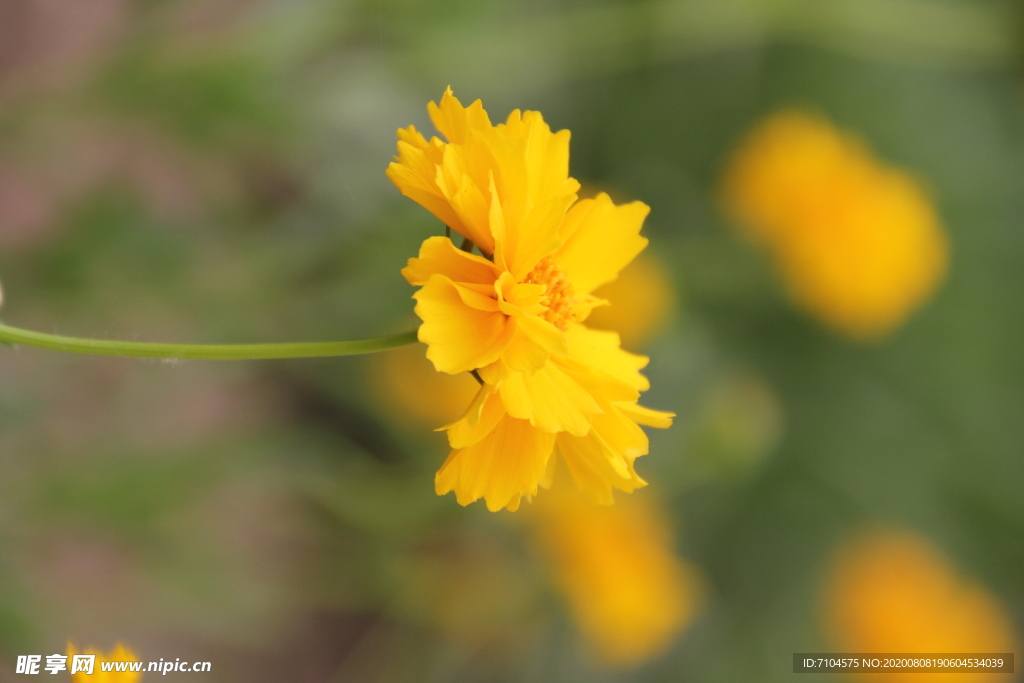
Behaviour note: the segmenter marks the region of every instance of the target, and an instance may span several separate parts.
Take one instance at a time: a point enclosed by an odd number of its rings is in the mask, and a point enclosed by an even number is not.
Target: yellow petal
[[[570,132],[566,129],[552,134],[539,111],[527,111],[522,116],[522,120],[528,130],[526,151],[527,173],[530,183],[530,195],[539,199],[560,194],[575,194],[580,186],[575,180],[568,177]],[[511,127],[513,118],[511,114],[507,123]]]
[[[519,146],[501,145],[494,155],[499,159],[508,159],[498,165],[501,171],[499,188],[498,176],[490,175],[491,211],[491,229],[495,239],[495,263],[510,272],[516,282],[522,280],[541,258],[551,253],[560,243],[559,227],[566,212],[575,200],[578,182],[567,183],[560,166],[556,158],[553,168],[545,168],[547,143],[552,136],[548,127],[539,118],[540,124],[530,129],[528,137]],[[515,129],[511,134],[522,134],[523,130]]]
[[[555,258],[580,294],[588,294],[601,285],[614,280],[621,269],[646,247],[648,241],[639,234],[644,220],[649,212],[649,207],[639,201],[616,207],[607,195],[603,193],[592,199],[579,201],[567,212],[561,228],[563,244],[556,253]]]
[[[449,142],[460,144],[465,143],[472,129],[484,130],[491,127],[490,121],[481,101],[476,99],[469,107],[463,107],[449,86],[442,97],[440,105],[430,102],[428,106],[428,112],[432,121],[437,129],[446,136]]]
[[[498,394],[494,392],[494,387],[486,384],[481,387],[477,398],[467,411],[463,418],[449,426],[447,434],[450,446],[454,449],[466,448],[478,442],[493,431],[499,421],[507,414],[502,400]]]
[[[631,492],[647,484],[633,471],[631,466],[610,452],[595,434],[579,437],[563,433],[558,435],[557,443],[559,452],[562,456],[578,488],[586,497],[599,504],[609,505],[614,502],[613,489]]]
[[[580,323],[588,321],[594,309],[605,310],[610,307],[610,301],[593,295],[583,295],[575,299],[571,311],[571,321]],[[620,329],[606,325],[597,325],[602,329],[611,329],[621,333]]]
[[[500,386],[500,395],[509,414],[520,419],[528,419],[533,426],[548,432],[567,432],[580,436],[590,431],[590,416],[601,412],[601,408],[590,394],[554,363],[550,362],[533,374],[518,372],[511,373]]]
[[[413,297],[418,301],[414,311],[423,321],[418,333],[419,340],[428,345],[427,355],[438,371],[453,374],[469,371],[493,362],[499,358],[508,346],[516,327],[509,324],[509,318],[497,310],[490,312],[467,306],[463,298],[467,293],[445,276],[436,273]]]
[[[506,267],[517,282],[522,280],[542,258],[554,252],[561,242],[558,227],[569,208],[576,199],[576,194],[564,196],[558,196],[535,206],[527,213],[519,224],[507,227],[504,260]]]
[[[568,176],[570,132],[566,130],[553,133],[539,112],[514,110],[509,116],[505,124],[497,126],[502,138],[510,143],[501,147],[507,154],[495,153],[496,158],[504,162],[502,168],[508,168],[512,172],[502,174],[501,195],[504,201],[517,208],[512,214],[517,221],[522,220],[533,207],[558,196],[574,195],[579,190],[579,183]]]
[[[478,373],[485,384],[497,386],[501,384],[508,375],[512,372],[503,362],[499,360],[486,366],[479,368]]]
[[[494,265],[486,259],[459,249],[446,237],[436,236],[427,239],[421,246],[418,258],[409,259],[408,266],[400,272],[411,285],[420,286],[426,283],[433,274],[444,274],[456,283],[492,284],[499,275]]]
[[[486,253],[493,251],[494,245],[489,219],[489,201],[485,197],[481,188],[467,172],[464,163],[465,150],[450,144],[445,150],[443,162],[437,169],[436,182],[450,203],[451,207],[464,227],[460,232]]]
[[[493,295],[493,287],[486,285],[479,285],[455,283],[456,290],[465,305],[476,310],[487,312],[493,312],[500,311],[499,302]]]
[[[479,423],[482,413],[484,404],[487,398],[497,389],[494,385],[482,384],[477,383],[477,390],[469,404],[456,420],[434,430],[436,431],[446,431],[453,428],[457,424],[464,423],[469,427],[474,427]]]
[[[649,442],[645,433],[632,419],[616,405],[602,403],[603,413],[591,416],[591,433],[581,437],[563,433],[558,436],[558,447],[579,489],[596,503],[607,504],[613,502],[612,489],[630,492],[647,484],[636,474],[632,461],[648,452]]]
[[[632,420],[639,424],[660,429],[666,429],[672,425],[675,414],[670,412],[659,411],[647,408],[634,403],[617,403],[616,407]]]
[[[417,171],[411,167],[411,163],[392,162],[388,167],[386,173],[388,177],[403,194],[424,207],[450,228],[462,234],[466,231],[460,219],[448,200],[437,188],[433,178],[425,181],[417,175]],[[430,168],[431,173],[435,173],[435,168],[431,163]],[[425,155],[420,154],[419,159],[426,159]]]
[[[514,334],[501,356],[503,361],[510,369],[522,372],[532,373],[543,367],[552,353],[565,351],[565,340],[562,332],[549,323],[535,316],[527,315],[515,315],[508,318],[514,329]]]
[[[638,371],[647,365],[649,359],[644,356],[627,352],[621,349],[618,334],[613,332],[593,330],[579,324],[569,325],[565,335],[568,355],[594,368],[598,368],[633,387],[638,391],[646,391],[649,387],[649,381]]]
[[[569,355],[552,356],[552,362],[557,364],[568,375],[589,393],[603,401],[615,403],[620,402],[634,403],[639,397],[639,391],[628,382],[599,368],[583,362]]]
[[[502,272],[494,284],[494,293],[499,303],[499,309],[507,315],[528,316],[538,316],[545,312],[547,308],[542,301],[546,293],[546,286],[541,284],[517,283],[509,272]]]
[[[518,283],[505,288],[502,292],[502,310],[510,315],[517,314],[523,315],[538,316],[547,311],[547,307],[543,302],[547,289],[545,285],[539,284]]]
[[[398,129],[397,133],[399,140],[417,149],[424,150],[428,150],[429,144],[423,135],[412,125],[405,128]]]
[[[485,499],[488,509],[494,512],[503,508],[516,509],[522,495],[530,496],[536,494],[538,485],[543,478],[554,447],[555,435],[534,428],[526,421],[505,416],[485,438],[470,446],[453,450],[436,475],[435,486],[438,496],[454,491],[460,505],[467,505],[481,498]]]
[[[649,441],[647,436],[641,428],[618,408],[607,404],[603,413],[593,418],[592,430],[610,452],[621,458],[623,462],[630,462],[636,458],[647,454],[649,450]],[[622,468],[618,468],[621,473]]]
[[[505,218],[505,211],[499,196],[495,178],[492,171],[489,175],[489,193],[490,197],[489,214],[489,228],[494,241],[493,255],[495,264],[503,271],[507,273],[509,271],[507,257],[508,227]],[[517,280],[510,277],[514,283]]]

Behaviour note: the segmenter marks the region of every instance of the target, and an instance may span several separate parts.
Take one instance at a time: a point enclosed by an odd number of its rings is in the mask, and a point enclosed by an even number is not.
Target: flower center
[[[566,330],[573,317],[573,308],[576,301],[574,297],[574,289],[562,270],[556,265],[550,257],[545,257],[531,270],[523,281],[527,284],[540,284],[547,288],[542,302],[548,309],[540,316],[563,331]]]

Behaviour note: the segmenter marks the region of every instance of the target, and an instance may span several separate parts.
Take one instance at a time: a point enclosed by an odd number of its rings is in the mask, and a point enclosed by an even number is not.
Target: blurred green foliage
[[[70,334],[187,341],[344,339],[406,329],[412,322],[411,290],[397,272],[423,239],[443,228],[391,187],[384,176],[398,126],[429,128],[424,107],[450,83],[464,102],[481,97],[495,120],[513,108],[538,108],[555,127],[573,130],[572,173],[586,183],[653,206],[645,232],[680,286],[682,305],[672,326],[649,344],[652,406],[678,412],[678,426],[657,435],[639,468],[680,519],[682,553],[703,568],[711,588],[708,611],[666,656],[634,672],[601,671],[575,644],[573,629],[515,520],[433,496],[432,476],[445,454],[444,440],[375,403],[371,361],[351,359],[250,364],[163,364],[61,357],[26,349],[0,351],[0,662],[26,652],[62,651],[65,639],[106,648],[121,639],[148,656],[212,660],[217,680],[532,681],[620,680],[787,681],[792,652],[828,649],[817,612],[821,571],[839,538],[876,519],[921,530],[1000,597],[1021,625],[1024,603],[1023,413],[1024,120],[1021,115],[1020,4],[1009,0],[644,0],[630,2],[227,1],[111,2],[107,25],[56,26],[40,9],[0,27],[0,86],[0,261],[7,322]],[[810,106],[865,137],[884,159],[918,173],[931,187],[952,242],[952,271],[935,299],[890,339],[867,347],[836,337],[790,308],[767,262],[733,235],[719,211],[717,183],[726,154],[762,115],[789,105]],[[53,46],[80,34],[81,51],[68,56]]]

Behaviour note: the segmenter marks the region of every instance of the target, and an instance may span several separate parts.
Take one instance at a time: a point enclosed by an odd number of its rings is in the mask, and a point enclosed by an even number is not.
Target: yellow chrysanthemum
[[[772,117],[752,133],[733,158],[724,182],[727,206],[755,238],[767,245],[777,260],[791,295],[799,304],[829,324],[857,338],[874,338],[891,330],[930,295],[946,272],[947,242],[929,197],[909,173],[878,161],[857,137],[835,130],[826,120],[803,113],[787,112]]]
[[[692,620],[701,601],[701,583],[697,569],[676,556],[672,550],[669,523],[662,510],[647,497],[630,498],[610,507],[595,505],[573,493],[556,492],[539,501],[531,518],[542,554],[550,564],[557,584],[568,600],[571,611],[582,632],[590,642],[596,656],[613,665],[624,666],[638,664],[661,653]]]
[[[994,598],[980,585],[965,580],[924,540],[908,532],[873,532],[849,543],[839,553],[826,587],[826,621],[837,645],[845,652],[936,653],[1009,653],[1016,649],[1017,642],[1009,620]],[[887,672],[870,674],[871,679],[880,683],[902,683],[910,681],[1006,681],[1008,677],[994,674],[912,674]]]
[[[142,677],[141,672],[121,671],[102,671],[102,662],[119,662],[140,661],[134,653],[118,642],[110,653],[106,654],[90,648],[80,652],[69,642],[67,649],[67,667],[70,672],[72,659],[76,655],[83,654],[96,656],[92,673],[78,672],[71,675],[72,683],[137,683]]]
[[[591,293],[614,278],[648,243],[638,234],[649,207],[637,202],[617,207],[605,194],[577,202],[578,183],[568,176],[568,131],[553,133],[538,112],[513,112],[504,124],[492,125],[479,100],[464,108],[448,89],[439,104],[427,107],[433,122],[448,140],[426,139],[412,127],[399,130],[398,155],[387,174],[402,192],[425,207],[466,239],[463,250],[446,237],[429,237],[402,273],[416,287],[416,312],[423,322],[418,333],[436,370],[452,374],[475,371],[483,385],[463,417],[447,427],[452,452],[436,476],[438,494],[454,491],[461,505],[484,498],[490,510],[518,508],[521,497],[535,494],[559,451],[579,485],[598,501],[612,502],[612,488],[629,492],[645,484],[633,470],[633,461],[648,451],[647,437],[638,425],[669,427],[672,415],[643,408],[636,401],[649,384],[639,371],[648,360],[621,350],[617,334],[590,330],[582,324],[592,308],[603,303]]]

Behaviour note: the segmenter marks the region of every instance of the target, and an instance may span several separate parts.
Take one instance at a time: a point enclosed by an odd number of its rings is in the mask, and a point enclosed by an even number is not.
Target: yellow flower
[[[540,501],[531,517],[541,551],[550,564],[557,584],[567,598],[573,616],[598,657],[613,665],[625,666],[638,664],[662,653],[693,619],[700,603],[701,585],[696,569],[676,556],[672,550],[669,524],[662,510],[646,497],[634,497],[610,507],[595,505],[577,495],[556,491]]]
[[[772,117],[752,133],[733,159],[725,178],[725,197],[729,208],[751,234],[773,252],[794,301],[829,324],[856,338],[873,338],[890,331],[931,294],[945,273],[947,262],[947,242],[932,203],[918,182],[908,173],[879,161],[857,137],[834,129],[826,120],[803,113],[787,112]]]
[[[598,289],[596,293],[600,298],[610,301],[615,305],[596,307],[588,320],[588,324],[599,329],[613,330],[619,333],[624,346],[631,349],[639,349],[665,325],[675,304],[675,295],[669,276],[661,262],[652,256],[642,254],[623,269],[616,280]]]
[[[577,483],[595,499],[610,504],[613,488],[629,492],[646,484],[633,470],[634,459],[647,453],[649,441],[639,425],[669,427],[672,415],[640,407],[636,401],[649,384],[639,371],[648,360],[621,350],[617,334],[590,330],[582,324],[593,307],[604,303],[591,293],[614,278],[648,243],[638,234],[649,208],[638,202],[616,207],[607,195],[577,202],[578,183],[568,176],[568,131],[553,133],[538,112],[512,112],[504,124],[492,125],[479,100],[464,108],[448,89],[439,104],[427,107],[433,122],[448,140],[426,139],[412,127],[399,130],[398,155],[387,171],[396,186],[466,238],[465,249],[456,247],[448,237],[429,237],[402,273],[416,287],[416,312],[423,322],[418,332],[437,371],[453,374],[475,371],[483,385],[461,419],[446,427],[452,451],[436,476],[437,493],[455,492],[460,505],[484,498],[489,509],[517,509],[523,496],[534,496],[560,452]]]
[[[91,648],[80,653],[70,642],[67,649],[67,667],[70,672],[74,655],[83,654],[96,655],[92,675],[81,671],[71,675],[73,683],[135,683],[142,678],[141,672],[121,671],[102,671],[102,662],[117,662],[140,661],[134,653],[118,643],[108,655]]]
[[[942,556],[920,537],[909,533],[888,531],[867,534],[847,544],[837,556],[826,590],[826,618],[836,644],[845,652],[936,653],[1006,653],[1015,651],[1017,642],[1007,617],[996,601],[982,586],[961,578]],[[936,681],[1006,681],[1005,677],[992,674],[928,674],[878,673],[871,676],[874,681],[889,683],[921,680]]]

